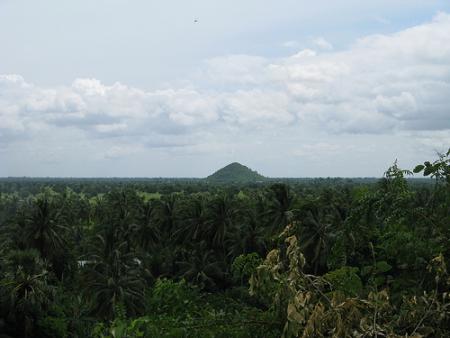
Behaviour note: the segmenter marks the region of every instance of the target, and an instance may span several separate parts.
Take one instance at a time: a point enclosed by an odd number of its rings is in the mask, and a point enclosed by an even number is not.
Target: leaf
[[[391,270],[392,266],[385,261],[380,261],[376,263],[376,269],[378,273],[384,273],[390,270]]]
[[[418,173],[422,171],[423,170],[425,166],[423,165],[417,165],[413,170],[414,173]]]
[[[298,311],[294,304],[290,303],[289,305],[288,303],[287,313],[287,317],[289,321],[300,323],[304,321],[304,316],[301,315]]]
[[[434,169],[432,166],[427,166],[424,171],[424,176],[427,176],[434,172],[433,168]]]
[[[364,276],[369,275],[373,270],[373,266],[365,266],[361,268],[361,275]]]

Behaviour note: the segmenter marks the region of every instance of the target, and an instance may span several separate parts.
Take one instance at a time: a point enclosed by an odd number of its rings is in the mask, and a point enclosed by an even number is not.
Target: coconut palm
[[[246,254],[256,252],[262,256],[265,254],[267,246],[265,235],[266,229],[262,226],[261,221],[254,210],[248,210],[246,217],[242,218],[242,222],[230,236],[228,243],[232,256],[235,257],[241,254]]]
[[[36,248],[43,258],[48,258],[63,249],[65,243],[64,234],[68,229],[65,225],[65,221],[62,217],[62,207],[58,206],[54,198],[48,193],[46,192],[41,194],[31,202],[30,211],[26,219],[27,229],[26,239],[30,247]]]
[[[165,239],[170,239],[173,235],[172,231],[174,230],[177,218],[177,211],[176,213],[177,202],[179,198],[177,194],[171,194],[158,200],[152,213],[161,234]]]
[[[148,202],[143,202],[140,206],[139,213],[136,225],[133,229],[133,233],[131,237],[132,242],[142,251],[148,251],[154,248],[154,247],[159,240],[161,235],[160,230],[152,216],[152,214],[155,208],[155,204],[151,201],[146,201]]]
[[[144,281],[139,272],[139,261],[132,252],[128,252],[128,244],[124,242],[114,244],[110,243],[112,237],[105,237],[99,234],[93,244],[92,251],[86,258],[87,264],[84,272],[85,280],[85,292],[95,299],[94,310],[101,317],[110,319],[114,317],[115,312],[118,306],[124,306],[128,314],[132,315],[140,313],[143,306],[143,299]]]
[[[224,273],[212,250],[208,250],[207,246],[205,242],[196,245],[196,248],[188,253],[183,261],[178,262],[181,277],[203,289],[212,289],[216,287],[218,282],[223,281]]]
[[[278,231],[288,225],[291,220],[292,216],[292,209],[294,208],[295,196],[290,189],[288,185],[279,183],[271,185],[269,189],[267,198],[268,202],[267,209],[264,214],[268,218],[269,224],[272,227],[273,231]]]
[[[206,228],[205,224],[206,220],[206,202],[204,197],[200,196],[194,196],[182,202],[178,211],[180,222],[179,226],[173,236],[177,239],[177,243],[186,243],[191,241],[195,242],[206,238]]]
[[[58,195],[53,191],[48,189],[29,202],[29,210],[25,215],[25,226],[24,241],[27,248],[33,248],[37,249],[42,258],[50,262],[57,277],[61,279],[66,269],[69,265],[70,256],[67,250],[67,236],[68,232],[67,221],[63,215],[64,205],[61,201],[57,199]]]
[[[4,277],[0,282],[0,299],[2,308],[7,308],[9,313],[7,319],[15,324],[17,331],[17,336],[26,337],[33,337],[37,320],[41,312],[43,312],[51,300],[55,289],[48,284],[48,279],[49,273],[45,264],[36,250],[19,251],[11,251],[6,260],[7,272]]]
[[[317,274],[320,269],[325,269],[327,258],[337,231],[336,223],[335,219],[339,213],[332,209],[328,209],[321,206],[320,199],[306,200],[299,210],[300,226],[300,235],[301,247],[307,257],[308,262],[313,266],[314,273]]]
[[[237,213],[237,209],[234,204],[234,202],[227,194],[220,194],[210,201],[208,205],[206,225],[207,224],[208,231],[212,244],[216,248],[222,248],[224,251],[226,237],[234,226],[233,221]]]

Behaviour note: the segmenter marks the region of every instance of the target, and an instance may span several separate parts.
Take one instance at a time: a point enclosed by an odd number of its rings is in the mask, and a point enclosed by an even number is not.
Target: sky
[[[235,160],[271,177],[380,177],[396,159],[402,168],[410,169],[426,160],[433,160],[450,146],[450,2],[434,0],[343,0],[339,1],[271,0],[192,0],[188,1],[108,0],[0,0],[0,176],[89,177],[204,177]]]

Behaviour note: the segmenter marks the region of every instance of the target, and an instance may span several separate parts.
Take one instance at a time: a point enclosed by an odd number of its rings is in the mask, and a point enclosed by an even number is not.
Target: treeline
[[[371,185],[378,182],[379,178],[268,178],[260,182],[213,182],[203,179],[193,178],[189,179],[185,178],[33,178],[9,177],[0,179],[0,192],[5,193],[16,194],[23,198],[31,194],[36,194],[49,187],[56,192],[62,193],[68,188],[74,192],[83,194],[90,197],[109,192],[115,189],[129,189],[143,192],[169,194],[175,192],[193,193],[198,192],[215,192],[224,191],[232,195],[242,190],[248,190],[265,188],[275,183],[282,183],[290,186],[291,190],[298,194],[304,193],[307,189],[315,189],[319,188],[362,185]],[[419,178],[407,178],[408,182],[413,188],[426,187],[432,183],[431,179]]]
[[[133,181],[122,183],[77,181],[69,187],[54,183],[44,188],[40,182],[22,180],[1,184],[17,184],[20,192],[4,189],[0,195],[0,335],[14,337],[278,337],[447,337],[450,333],[450,280],[446,265],[450,257],[450,173],[449,152],[432,163],[426,162],[414,170],[433,178],[433,184],[410,184],[406,178],[410,173],[393,165],[376,184],[348,180],[283,183],[226,186],[208,185],[201,181],[154,183]]]

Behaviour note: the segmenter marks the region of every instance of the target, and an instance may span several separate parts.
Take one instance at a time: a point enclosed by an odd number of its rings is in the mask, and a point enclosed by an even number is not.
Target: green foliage
[[[444,180],[448,183],[450,183],[450,147],[446,154],[439,154],[439,159],[431,163],[427,161],[422,165],[417,165],[412,172],[417,173],[423,172],[423,176],[430,176],[439,180]]]
[[[37,324],[42,335],[48,337],[65,337],[63,338],[69,337],[68,332],[68,323],[64,318],[51,316],[46,316],[38,321]]]
[[[386,273],[392,269],[392,266],[385,261],[379,261],[372,265],[362,267],[361,272],[362,276],[367,279],[369,285],[372,285],[378,288],[383,286],[386,282]]]
[[[196,287],[188,284],[183,280],[176,282],[172,280],[163,278],[156,281],[151,293],[147,296],[146,305],[147,312],[152,313],[162,313],[172,315],[181,313],[187,310],[190,312],[194,313],[200,309],[196,307],[200,296],[199,291]]]
[[[236,257],[232,264],[231,268],[234,278],[242,284],[243,284],[244,280],[247,281],[256,270],[256,269],[262,262],[261,257],[256,253],[252,253],[245,255],[243,254]]]
[[[140,313],[143,306],[143,293],[145,282],[139,271],[139,267],[132,252],[126,252],[126,242],[118,243],[114,248],[108,241],[108,237],[97,236],[95,252],[88,257],[88,263],[83,271],[85,280],[85,293],[89,296],[97,299],[95,310],[97,315],[106,318],[112,318],[116,313],[118,307],[124,306],[128,314],[133,315]]]
[[[286,245],[270,252],[264,262],[252,277],[250,284],[252,293],[271,296],[274,309],[285,323],[282,337],[361,337],[368,336],[411,337],[445,337],[450,331],[450,298],[447,291],[450,284],[444,258],[441,254],[430,261],[428,270],[435,274],[436,288],[429,293],[425,292],[420,298],[414,295],[404,297],[400,305],[402,312],[396,312],[395,307],[391,302],[387,289],[369,291],[367,295],[362,295],[363,285],[358,275],[358,268],[344,267],[321,276],[308,275],[304,271],[306,262],[294,235],[289,236],[293,227],[288,227],[281,235]],[[380,272],[387,272],[390,268],[388,264],[380,262],[373,268]]]
[[[322,277],[331,284],[331,289],[334,290],[343,292],[347,296],[351,296],[355,297],[360,295],[363,289],[363,285],[359,276],[359,268],[345,266],[341,268],[327,273]]]
[[[46,310],[53,299],[55,288],[49,285],[50,274],[41,258],[36,250],[29,250],[25,251],[12,251],[3,263],[10,268],[3,275],[0,281],[0,313],[6,315],[6,318],[10,325],[16,327],[15,333],[21,336],[30,337],[35,333],[38,319]]]
[[[433,162],[426,162],[413,170],[436,179],[409,179],[410,171],[401,169],[395,162],[381,180],[359,179],[318,179],[263,181],[247,169],[235,166],[242,174],[253,176],[253,182],[218,184],[208,180],[148,179],[0,179],[0,336],[23,337],[358,337],[446,337],[450,335],[450,282],[447,265],[450,258],[450,201],[449,162],[447,153]]]
[[[337,269],[343,267],[347,264],[347,248],[344,237],[343,235],[340,239],[335,242],[331,248],[331,250],[330,254],[327,259],[327,266],[329,270]]]
[[[269,314],[247,306],[223,295],[214,296],[201,294],[199,290],[189,285],[183,280],[176,282],[166,279],[158,279],[155,284],[152,291],[147,300],[147,316],[131,320],[115,319],[110,325],[98,324],[94,330],[94,337],[225,337],[277,337],[279,333]]]
[[[265,180],[265,177],[252,170],[247,167],[240,164],[236,162],[233,162],[209,176],[205,179],[209,182],[229,183],[232,182],[260,182]]]

